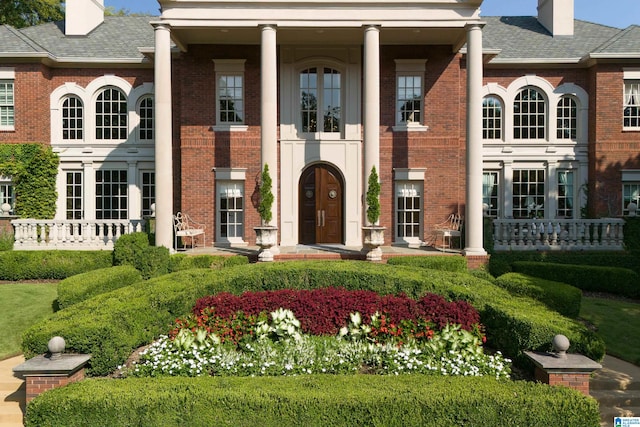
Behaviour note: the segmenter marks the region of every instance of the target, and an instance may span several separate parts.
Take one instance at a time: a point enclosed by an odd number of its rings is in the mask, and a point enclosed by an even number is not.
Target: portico
[[[258,121],[242,116],[238,126],[230,125],[221,130],[220,123],[211,123],[212,132],[227,132],[233,136],[240,132],[259,132],[260,165],[251,165],[232,158],[231,164],[212,163],[209,170],[223,167],[232,172],[242,169],[245,207],[244,239],[248,242],[255,217],[249,203],[255,182],[253,170],[268,164],[272,172],[274,200],[273,216],[279,229],[279,245],[290,246],[301,242],[303,192],[301,182],[312,166],[330,170],[343,187],[336,195],[342,204],[339,222],[342,244],[352,246],[362,245],[361,227],[365,225],[363,198],[368,173],[373,165],[390,184],[382,189],[385,200],[394,200],[393,174],[423,181],[428,163],[401,168],[389,160],[391,156],[384,148],[384,139],[410,139],[414,134],[429,135],[429,117],[423,105],[409,115],[400,112],[393,129],[381,124],[382,107],[403,101],[381,99],[381,88],[390,83],[381,78],[381,47],[386,46],[449,47],[454,57],[466,43],[466,148],[466,205],[463,214],[467,222],[465,254],[485,255],[482,242],[482,22],[479,17],[480,0],[458,1],[372,2],[365,5],[355,1],[339,1],[319,3],[264,2],[256,3],[209,1],[190,2],[162,0],[163,14],[155,24],[156,156],[156,244],[169,247],[173,244],[171,218],[178,202],[174,185],[187,186],[171,157],[181,144],[180,137],[186,131],[175,130],[171,96],[177,82],[172,75],[172,54],[187,57],[194,45],[238,45],[237,59],[242,59],[244,46],[259,46],[260,98],[242,100],[248,110],[250,103],[257,103]],[[423,62],[410,73],[424,76],[426,59],[407,57],[414,63]],[[381,217],[381,225],[392,229],[398,220],[391,214]],[[326,224],[326,209],[318,209],[317,227]],[[301,97],[314,94],[314,104],[305,106]],[[398,60],[400,73],[404,76],[406,64]],[[412,163],[405,159],[398,164]],[[424,98],[424,83],[420,90]]]

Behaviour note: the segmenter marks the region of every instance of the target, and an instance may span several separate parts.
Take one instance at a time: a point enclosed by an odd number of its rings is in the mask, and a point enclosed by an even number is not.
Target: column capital
[[[466,31],[470,31],[478,29],[481,30],[487,24],[484,22],[474,22],[470,23],[467,23],[464,28],[465,28]]]
[[[375,31],[379,32],[381,28],[381,25],[379,24],[363,24],[362,28],[363,27],[365,31]]]
[[[261,31],[267,30],[271,30],[276,31],[277,29],[277,25],[275,24],[261,24],[257,27],[259,27]]]
[[[169,31],[171,30],[171,26],[169,23],[163,22],[151,22],[150,24],[153,26],[154,30],[165,30]]]

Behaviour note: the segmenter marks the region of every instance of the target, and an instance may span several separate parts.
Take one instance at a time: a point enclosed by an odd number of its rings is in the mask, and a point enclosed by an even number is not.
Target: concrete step
[[[640,381],[623,378],[617,379],[605,378],[594,376],[590,381],[590,390],[624,390],[632,392],[633,391],[640,391]]]
[[[640,407],[623,408],[613,407],[605,408],[600,410],[601,418],[601,427],[610,427],[614,425],[613,421],[615,417],[635,417],[640,416]]]

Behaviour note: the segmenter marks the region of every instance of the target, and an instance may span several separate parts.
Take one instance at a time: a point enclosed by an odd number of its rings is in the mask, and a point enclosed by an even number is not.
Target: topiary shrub
[[[408,256],[404,257],[397,257],[391,258],[386,262],[391,265],[402,265],[420,268],[433,269],[445,271],[462,272],[467,272],[467,265],[466,258],[459,256]]]
[[[635,272],[626,268],[579,265],[519,261],[512,264],[514,271],[540,278],[558,281],[572,285],[584,291],[602,292],[625,296],[631,298],[640,298],[640,276]]]
[[[95,270],[85,273],[72,276],[58,283],[58,307],[62,309],[97,295],[105,293],[137,282],[142,279],[141,273],[134,266],[124,265]]]
[[[59,279],[63,279],[77,274],[108,267],[112,265],[112,254],[107,251],[78,251],[51,250],[47,251],[0,251],[0,280],[7,280],[11,281],[24,280]]]
[[[162,247],[150,246],[147,234],[142,232],[137,232],[124,235],[119,238],[114,245],[113,257],[114,265],[131,265],[141,272],[143,280],[169,273],[170,263],[170,254],[168,248]]]
[[[494,283],[515,295],[521,295],[531,297],[542,302],[549,307],[566,316],[576,318],[580,312],[582,292],[578,288],[562,283],[533,277],[518,273],[507,273],[497,278]]]

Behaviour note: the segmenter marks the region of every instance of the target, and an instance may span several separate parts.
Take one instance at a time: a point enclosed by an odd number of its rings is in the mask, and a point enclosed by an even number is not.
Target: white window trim
[[[640,70],[624,70],[623,75],[623,85],[622,89],[623,93],[623,100],[622,107],[623,113],[622,117],[623,121],[623,131],[640,131],[640,124],[637,126],[624,126],[624,111],[626,104],[626,84],[638,84],[640,87]]]
[[[215,183],[216,225],[214,246],[228,247],[229,246],[246,246],[249,244],[243,238],[243,236],[234,238],[221,237],[221,229],[220,208],[220,193],[218,190],[218,183],[223,185],[234,182],[243,184],[243,209],[245,213],[244,218],[244,234],[247,233],[246,215],[247,203],[248,199],[247,195],[246,174],[246,168],[213,168],[215,175]]]
[[[321,58],[302,62],[295,69],[295,102],[294,106],[295,122],[296,129],[300,130],[297,134],[307,141],[312,140],[320,141],[341,140],[345,135],[347,123],[345,113],[347,106],[346,92],[348,89],[345,85],[345,80],[347,77],[345,65],[330,58]],[[341,120],[339,132],[326,132],[322,131],[310,132],[302,132],[300,100],[301,91],[300,84],[300,73],[310,68],[317,68],[319,69],[330,68],[339,72],[341,77],[340,79],[341,89]],[[320,109],[317,113],[320,114]]]
[[[213,59],[214,64],[215,92],[215,108],[216,114],[215,125],[211,126],[211,130],[218,132],[244,132],[248,130],[248,126],[246,123],[246,86],[245,67],[246,59]],[[243,78],[242,96],[244,105],[245,106],[241,123],[237,123],[221,122],[220,117],[220,104],[218,78],[223,75],[237,75]]]
[[[397,221],[397,189],[399,184],[413,183],[422,189],[420,196],[421,201],[420,214],[420,225],[419,236],[424,236],[424,200],[425,194],[424,187],[424,183],[426,168],[394,168],[394,183],[393,190],[394,216],[394,233],[393,235],[395,244],[404,245],[414,248],[420,247],[423,243],[420,237],[399,237],[397,234],[397,225],[395,221]]]
[[[423,123],[425,111],[425,98],[424,94],[425,80],[425,74],[427,59],[395,59],[396,67],[394,94],[394,110],[395,124],[392,128],[393,132],[425,132],[430,128]],[[420,116],[422,121],[418,122],[411,122],[407,123],[398,121],[398,111],[396,111],[398,86],[398,80],[400,76],[416,76],[420,77],[422,98]]]
[[[13,94],[14,102],[13,100],[14,113],[13,118],[14,124],[10,125],[0,126],[0,131],[15,131],[15,119],[16,121],[15,112],[15,105],[16,101],[15,94],[15,69],[11,67],[0,67],[0,80],[5,80],[3,81],[11,82],[13,86]]]

